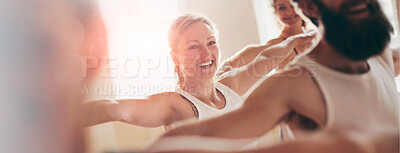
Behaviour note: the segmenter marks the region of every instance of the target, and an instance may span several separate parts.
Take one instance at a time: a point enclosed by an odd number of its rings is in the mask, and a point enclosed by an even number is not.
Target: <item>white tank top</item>
[[[221,109],[217,109],[210,106],[201,101],[187,92],[180,88],[177,88],[176,92],[180,94],[189,100],[196,108],[199,114],[198,119],[201,120],[205,119],[219,115],[232,111],[242,106],[243,102],[243,101],[240,95],[239,95],[234,91],[228,87],[219,82],[215,82],[215,86],[218,91],[220,91],[225,98],[226,103],[224,108]]]
[[[307,69],[314,74],[313,76],[320,89],[325,101],[327,109],[327,128],[347,126],[346,127],[364,128],[372,126],[385,124],[386,125],[398,127],[399,125],[399,94],[397,91],[393,74],[389,67],[380,56],[374,57],[367,60],[370,69],[367,73],[354,75],[342,73],[329,68],[317,63],[311,58],[307,56],[302,56],[295,63],[295,64]],[[293,134],[290,130],[287,125],[283,124],[281,128],[283,139],[293,139]]]
[[[217,109],[209,106],[187,92],[179,88],[175,91],[180,94],[189,100],[196,108],[199,114],[198,120],[202,120],[220,115],[227,113],[239,108],[243,105],[244,102],[241,96],[234,91],[228,87],[219,82],[215,82],[215,86],[217,90],[221,92],[225,98],[226,104],[224,108],[222,109]],[[257,147],[258,145],[258,141],[256,140],[254,141],[243,146],[242,145],[240,150],[253,149]]]

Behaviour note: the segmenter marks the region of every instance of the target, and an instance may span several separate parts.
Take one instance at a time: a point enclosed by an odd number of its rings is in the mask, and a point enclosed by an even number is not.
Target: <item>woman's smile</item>
[[[199,63],[198,62],[197,66],[203,68],[207,68],[211,67],[214,63],[214,60],[210,60],[210,61]]]

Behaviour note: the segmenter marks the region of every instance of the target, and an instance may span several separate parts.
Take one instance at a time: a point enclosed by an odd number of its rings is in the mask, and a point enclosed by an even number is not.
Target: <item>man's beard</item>
[[[373,56],[381,54],[384,50],[390,41],[390,35],[393,31],[393,28],[381,9],[379,3],[374,0],[368,4],[369,16],[364,19],[360,19],[359,21],[353,21],[347,17],[346,12],[348,7],[342,6],[339,12],[330,10],[325,7],[319,0],[313,0],[321,12],[322,16],[322,22],[325,28],[325,33],[324,37],[331,46],[344,56],[348,58],[356,61],[365,60]]]

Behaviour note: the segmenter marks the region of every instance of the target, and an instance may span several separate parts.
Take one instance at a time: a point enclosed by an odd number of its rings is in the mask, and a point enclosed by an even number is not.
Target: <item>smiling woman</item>
[[[187,14],[177,19],[171,26],[169,34],[169,42],[171,50],[171,56],[175,64],[175,71],[177,74],[179,79],[178,82],[181,88],[186,88],[184,84],[193,84],[193,82],[190,83],[186,81],[196,81],[194,80],[188,80],[188,78],[200,78],[204,76],[208,76],[207,80],[208,79],[212,79],[217,68],[219,62],[220,56],[220,51],[217,43],[218,31],[216,25],[208,19],[204,17],[191,14]],[[193,66],[195,65],[201,69],[199,69]],[[204,83],[204,81],[201,81],[197,83]],[[189,31],[184,33],[183,31]]]
[[[167,36],[168,28],[173,19],[180,14],[178,0],[120,0],[116,1],[104,0],[99,0],[100,7],[107,29],[109,45],[109,53],[110,57],[106,63],[107,64],[100,77],[93,86],[87,86],[85,94],[89,95],[89,100],[94,100],[104,98],[143,98],[144,96],[168,91],[174,91],[176,84],[172,62],[169,57]],[[164,128],[144,128],[125,124],[118,122],[113,122],[88,128],[88,145],[90,151],[99,152],[125,150],[139,150],[147,146],[154,139],[164,132]]]
[[[218,40],[218,33],[214,24],[211,20],[198,14],[189,13],[178,17],[172,23],[169,29],[168,35],[171,52],[171,57],[175,65],[175,70],[178,76],[179,88],[174,92],[164,92],[156,94],[152,94],[144,99],[135,99],[133,98],[112,100],[108,99],[99,100],[87,103],[84,106],[85,113],[84,124],[88,126],[99,124],[112,121],[120,121],[126,123],[148,128],[164,126],[168,128],[176,122],[189,119],[197,119],[201,120],[232,111],[241,106],[243,102],[241,96],[245,95],[249,88],[282,61],[265,57],[272,56],[282,56],[287,55],[291,48],[295,45],[310,41],[303,41],[314,38],[311,36],[300,36],[289,39],[280,45],[266,49],[256,60],[235,72],[229,74],[223,77],[214,79],[220,57],[220,52]]]
[[[180,81],[182,84],[181,89],[174,92],[166,92],[152,95],[145,99],[105,100],[96,101],[85,104],[85,113],[87,113],[84,124],[89,125],[93,125],[111,121],[120,121],[131,124],[144,127],[151,127],[168,126],[175,122],[187,119],[197,118],[201,119],[230,111],[240,106],[242,101],[240,96],[234,91],[221,83],[214,84],[213,77],[216,70],[217,60],[219,57],[219,50],[216,42],[217,34],[208,25],[214,25],[211,21],[204,17],[195,15],[184,15],[174,21],[169,31],[172,52],[171,56],[179,70]],[[213,49],[213,53],[208,51]]]

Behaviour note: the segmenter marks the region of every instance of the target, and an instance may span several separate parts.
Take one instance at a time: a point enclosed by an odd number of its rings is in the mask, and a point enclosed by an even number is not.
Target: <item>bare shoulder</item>
[[[174,113],[174,118],[187,119],[195,117],[194,112],[195,107],[192,105],[191,101],[180,94],[176,92],[163,92],[165,93],[161,93],[153,95],[148,98],[151,98],[153,100],[157,100],[165,102],[165,103]]]
[[[289,106],[297,113],[313,121],[320,127],[324,127],[327,119],[325,99],[316,79],[317,75],[315,72],[309,70],[303,67],[293,65],[287,69],[279,76],[280,81],[284,83],[280,85],[284,88],[279,92],[288,98],[286,100]]]
[[[301,73],[299,69],[292,68],[287,70],[286,70],[259,81],[245,96],[246,97],[251,97],[251,95],[259,95],[256,97],[259,97],[263,99],[267,99],[264,101],[273,101],[271,100],[280,101],[288,101],[289,97],[288,96],[294,91],[295,91],[293,87],[297,86],[297,82],[295,80],[299,78],[298,74]]]
[[[261,90],[266,93],[271,93],[270,97],[273,96],[284,97],[287,102],[293,103],[297,103],[311,101],[318,101],[322,100],[322,96],[317,84],[313,78],[315,74],[305,68],[298,66],[290,66],[282,71],[264,80],[256,89]]]
[[[151,95],[145,98],[146,101],[156,104],[158,108],[159,107],[168,108],[172,110],[176,110],[176,108],[179,108],[179,105],[182,105],[183,99],[180,95],[179,93],[173,92],[162,92],[164,93],[160,93],[152,95]]]
[[[296,69],[292,68],[279,73],[267,78],[260,80],[243,96],[246,99],[244,104],[241,108],[246,109],[259,110],[257,109],[265,110],[269,110],[273,108],[274,111],[278,111],[289,112],[292,110],[290,103],[291,99],[294,99],[295,92],[297,92],[296,88],[301,80],[302,74],[306,74],[300,69]]]
[[[317,82],[315,78],[317,74],[316,73],[315,71],[311,71],[303,67],[296,65],[292,65],[284,69],[280,76],[279,74],[277,75],[281,77],[291,86],[287,87],[294,93],[296,93],[296,96],[303,95],[310,95],[310,94],[314,96],[321,95],[321,93]]]
[[[173,97],[178,98],[176,97],[180,96],[180,94],[176,92],[164,92],[156,94],[155,94],[147,97],[152,98],[165,98],[163,97],[168,98],[175,98]]]
[[[295,89],[294,86],[302,84],[302,82],[312,80],[312,72],[302,67],[298,66],[291,66],[286,68],[278,73],[264,80],[262,84],[270,84],[274,86],[272,87],[278,87],[283,90],[287,91],[291,91]]]
[[[147,97],[149,100],[154,101],[160,102],[172,105],[177,104],[179,102],[183,101],[183,99],[181,95],[179,93],[175,92],[162,92],[164,93],[160,93],[152,95]]]

